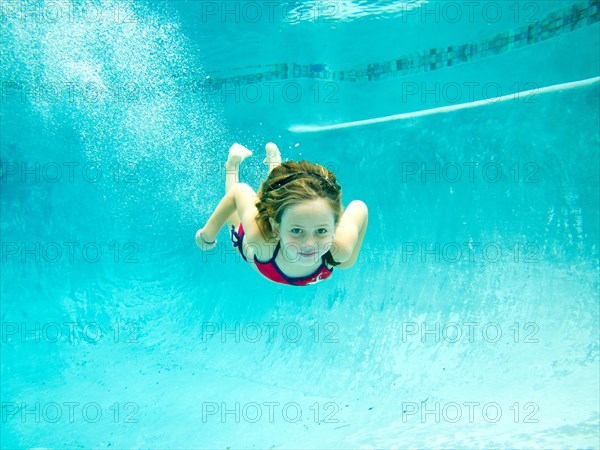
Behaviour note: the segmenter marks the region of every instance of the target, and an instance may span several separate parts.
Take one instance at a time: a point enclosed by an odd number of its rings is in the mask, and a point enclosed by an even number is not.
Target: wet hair
[[[322,199],[330,206],[334,216],[334,227],[336,227],[343,213],[341,188],[336,179],[334,173],[321,165],[303,160],[298,161],[287,161],[274,168],[263,182],[257,193],[258,201],[256,205],[258,213],[255,218],[262,236],[266,241],[271,239],[275,236],[268,218],[272,218],[280,225],[285,208],[307,201]],[[330,250],[324,255],[327,263],[331,266],[342,264],[333,259]]]

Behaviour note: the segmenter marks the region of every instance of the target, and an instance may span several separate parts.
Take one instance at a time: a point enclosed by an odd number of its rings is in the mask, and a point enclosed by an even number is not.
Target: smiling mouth
[[[314,251],[309,253],[300,252],[301,255],[304,256],[312,256],[316,254],[318,252]]]

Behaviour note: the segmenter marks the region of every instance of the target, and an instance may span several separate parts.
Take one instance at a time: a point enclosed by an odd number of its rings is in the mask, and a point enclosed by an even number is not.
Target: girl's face
[[[330,249],[334,238],[335,227],[334,222],[334,215],[330,207],[324,199],[317,199],[286,207],[279,225],[271,218],[269,219],[274,232],[279,234],[281,248],[287,261],[307,266],[311,266],[320,261],[322,256]]]

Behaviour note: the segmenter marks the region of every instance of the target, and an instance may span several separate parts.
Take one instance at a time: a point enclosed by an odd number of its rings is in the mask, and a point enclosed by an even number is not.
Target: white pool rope
[[[513,93],[507,95],[465,103],[428,109],[424,110],[381,117],[371,119],[347,122],[333,125],[294,125],[289,127],[289,131],[299,133],[317,132],[361,126],[397,120],[409,119],[419,117],[436,114],[449,112],[492,104],[530,95],[571,89],[589,85],[596,83],[600,80],[600,76],[579,81],[560,84]]]

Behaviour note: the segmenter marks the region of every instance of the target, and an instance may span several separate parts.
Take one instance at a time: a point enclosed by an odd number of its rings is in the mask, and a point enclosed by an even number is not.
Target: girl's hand
[[[199,229],[196,234],[195,239],[197,245],[201,250],[206,251],[216,247],[217,243],[217,241],[215,238],[214,242],[208,242],[204,240],[201,233],[202,233],[203,229]]]

